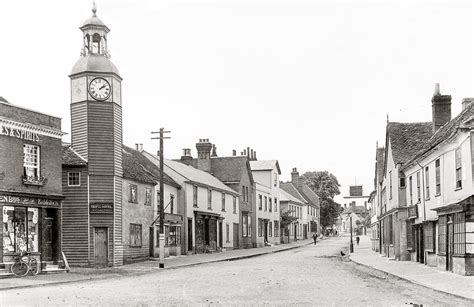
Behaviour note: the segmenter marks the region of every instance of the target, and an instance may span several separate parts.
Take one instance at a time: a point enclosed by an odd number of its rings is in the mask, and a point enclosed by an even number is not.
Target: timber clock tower
[[[80,57],[73,67],[70,75],[71,83],[71,116],[72,148],[87,161],[87,175],[82,177],[82,182],[87,181],[87,197],[89,252],[89,264],[95,264],[114,265],[122,263],[121,247],[122,221],[121,217],[122,207],[122,128],[121,83],[122,79],[117,68],[109,59],[107,34],[110,30],[97,16],[97,10],[94,2],[92,10],[92,16],[84,22],[80,28],[82,32],[83,44]],[[94,233],[100,228],[103,238],[105,233],[103,247],[107,246],[105,253],[101,261],[97,260],[97,240],[101,239],[100,234]],[[95,207],[107,208],[104,212],[96,213]]]

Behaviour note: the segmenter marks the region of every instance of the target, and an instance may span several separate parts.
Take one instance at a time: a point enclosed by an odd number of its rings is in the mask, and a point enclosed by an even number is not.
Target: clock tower
[[[97,229],[101,229],[102,238],[106,232],[103,249],[107,245],[103,252],[107,255],[101,258],[102,264],[108,265],[121,264],[122,260],[121,251],[121,238],[122,228],[121,224],[122,198],[122,126],[121,83],[122,79],[116,66],[111,62],[108,50],[108,41],[107,36],[110,30],[97,16],[97,10],[94,2],[92,10],[92,16],[84,22],[80,28],[82,32],[82,47],[80,57],[73,67],[70,75],[71,83],[71,137],[73,149],[87,161],[87,174],[82,177],[82,181],[87,180],[88,244],[90,264],[98,264],[96,248],[102,248],[96,246],[98,238],[94,237]],[[104,212],[98,213],[94,210],[97,206],[108,209]]]

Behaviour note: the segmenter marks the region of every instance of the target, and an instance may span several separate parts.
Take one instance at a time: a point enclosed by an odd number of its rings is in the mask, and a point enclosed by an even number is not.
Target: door
[[[107,228],[104,228],[100,227],[102,228],[94,228],[94,260],[96,265],[107,265],[108,253]]]
[[[454,230],[453,223],[449,215],[448,217],[447,230],[446,236],[447,240],[446,249],[446,269],[449,271],[453,271],[453,262],[454,242]]]
[[[297,238],[297,229],[298,225],[296,223],[294,226],[294,239],[296,242]]]
[[[265,243],[268,242],[268,223],[265,219],[264,224],[264,241]]]
[[[188,219],[188,227],[187,232],[188,238],[187,243],[188,247],[187,249],[188,251],[192,251],[193,249],[193,235],[192,219]]]
[[[307,236],[307,225],[303,225],[303,235],[304,239],[305,239],[309,238]]]
[[[218,225],[219,237],[219,247],[223,248],[223,228],[222,230],[223,225],[222,222],[220,222],[218,223],[219,227]]]
[[[424,263],[424,244],[423,229],[423,225],[420,225],[419,228],[419,249],[420,259],[420,263]]]
[[[233,248],[235,249],[239,249],[239,224],[237,223],[233,223]]]
[[[42,260],[45,261],[52,261],[53,255],[53,218],[51,217],[45,217],[44,220],[45,225],[44,226],[44,233],[43,237],[44,239],[43,243]]]
[[[154,257],[154,227],[149,227],[149,255],[150,257]]]

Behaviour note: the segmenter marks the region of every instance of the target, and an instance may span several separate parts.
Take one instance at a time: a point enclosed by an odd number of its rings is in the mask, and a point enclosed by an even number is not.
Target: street
[[[340,251],[347,247],[347,237],[339,237],[318,242],[317,246],[309,245],[296,249],[247,259],[206,264],[168,270],[140,275],[40,287],[6,290],[0,292],[1,306],[24,305],[103,305],[210,304],[260,304],[283,305],[297,304],[301,305],[329,305],[346,306],[355,305],[386,306],[418,304],[425,306],[453,305],[460,306],[473,305],[471,301],[434,291],[353,263],[346,258],[340,257]]]

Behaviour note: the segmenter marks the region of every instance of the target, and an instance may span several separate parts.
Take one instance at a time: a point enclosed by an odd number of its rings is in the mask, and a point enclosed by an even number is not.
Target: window
[[[420,172],[417,172],[416,176],[417,190],[417,203],[421,201],[421,197],[420,180]]]
[[[269,197],[268,202],[269,200],[269,212],[272,212],[272,198]]]
[[[247,187],[245,187],[246,195],[246,200],[248,203],[249,199],[249,188]]]
[[[277,237],[279,236],[279,221],[274,221],[274,236]]]
[[[242,237],[251,237],[251,217],[249,217],[247,213],[243,213],[242,216]]]
[[[442,254],[446,253],[446,233],[447,221],[447,217],[448,216],[444,215],[439,217],[438,222],[438,254]]]
[[[193,207],[198,207],[198,188],[197,186],[193,186]]]
[[[440,195],[441,193],[441,188],[440,177],[441,179],[440,172],[440,159],[438,159],[435,161],[435,165],[436,187],[436,195]]]
[[[170,208],[170,213],[173,214],[174,214],[174,195],[172,194],[170,194],[170,204],[169,202]]]
[[[272,237],[272,230],[273,230],[272,226],[272,222],[269,222],[268,225],[268,236],[271,237]]]
[[[243,186],[242,187],[242,201],[244,201],[245,203],[246,199],[246,190],[245,188],[247,187]]]
[[[412,229],[413,227],[411,221],[406,221],[407,235],[406,234],[407,242],[407,248],[409,249],[413,249],[413,239],[412,235],[413,229]]]
[[[423,236],[424,246],[425,250],[432,252],[435,251],[434,234],[434,226],[433,222],[427,222],[423,224]]]
[[[237,199],[234,195],[233,200],[233,213],[236,214],[237,212]]]
[[[38,252],[39,237],[38,226],[39,211],[38,208],[32,208],[7,206],[3,206],[3,253],[18,253],[23,251]]]
[[[221,211],[226,211],[225,204],[225,193],[221,193],[221,197],[222,205]]]
[[[258,236],[261,237],[263,236],[263,221],[262,219],[258,219]]]
[[[265,207],[264,211],[267,211],[268,207],[268,200],[266,195],[264,198],[264,201]]]
[[[278,202],[277,198],[274,198],[274,206],[275,210],[273,211],[278,212]]]
[[[129,184],[129,202],[136,203],[138,202],[137,197],[137,185],[131,184]]]
[[[179,226],[167,226],[165,229],[165,238],[167,238],[165,247],[166,246],[177,246],[181,245],[181,227]]]
[[[425,197],[427,200],[430,199],[430,195],[429,180],[429,167],[427,167],[429,166],[425,167],[425,182],[426,186],[425,193],[426,194]]]
[[[455,159],[456,177],[456,189],[461,189],[462,187],[462,175],[461,156],[461,149],[460,147],[455,150]]]
[[[465,218],[465,214],[466,213],[463,212],[459,213],[455,213],[453,217],[453,221],[454,241],[454,254],[457,255],[464,255],[466,252],[466,231]]]
[[[40,150],[38,146],[36,146],[28,144],[24,144],[24,175],[27,179],[32,180],[36,179],[40,177]]]
[[[207,208],[210,210],[212,210],[212,190],[208,189],[208,204]]]
[[[382,202],[381,212],[384,213],[386,212],[386,206],[387,202],[386,195],[386,191],[385,186],[382,190],[381,200]]]
[[[389,174],[389,199],[392,199],[392,171],[390,171]]]
[[[258,197],[259,201],[259,210],[261,211],[263,206],[262,202],[263,204],[262,195],[259,195],[259,199]]]
[[[80,172],[68,172],[68,186],[80,186]]]
[[[413,205],[413,195],[412,180],[412,176],[410,176],[409,179],[409,191],[410,201],[410,205]]]
[[[130,247],[141,247],[142,243],[142,225],[140,224],[130,224],[130,230],[129,228],[130,234]]]
[[[276,187],[277,186],[278,176],[277,178],[277,173],[274,173],[274,179],[273,177],[274,181],[274,186]]]
[[[230,243],[230,228],[229,224],[226,224],[226,243]]]
[[[399,187],[401,188],[405,188],[406,186],[406,178],[404,177],[400,177],[399,180]]]
[[[145,205],[151,206],[152,202],[152,195],[151,188],[145,188]]]

